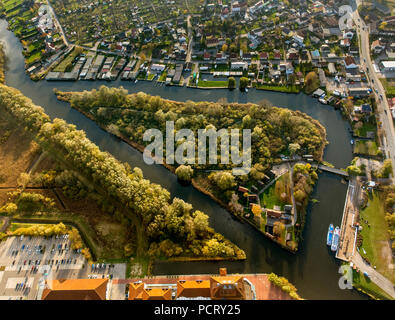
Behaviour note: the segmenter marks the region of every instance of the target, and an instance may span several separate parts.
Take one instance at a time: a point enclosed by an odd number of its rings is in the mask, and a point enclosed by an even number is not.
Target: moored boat
[[[333,235],[334,228],[333,224],[330,224],[327,235],[327,245],[330,246],[332,245]]]
[[[337,226],[334,231],[333,236],[333,238],[331,246],[331,250],[335,252],[338,248],[338,244],[340,235],[340,228]]]

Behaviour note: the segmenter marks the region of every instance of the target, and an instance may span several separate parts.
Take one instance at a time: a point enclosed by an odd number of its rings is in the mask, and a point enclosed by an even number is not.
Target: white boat
[[[320,103],[325,104],[327,104],[327,102],[324,98],[320,98],[318,99]]]
[[[330,224],[327,235],[327,245],[330,246],[332,245],[333,235],[334,228],[333,224]]]
[[[136,83],[139,81],[136,79],[135,82]]]
[[[247,87],[245,90],[246,94],[248,91]]]
[[[334,231],[333,238],[331,246],[331,250],[335,252],[336,252],[338,248],[338,244],[340,235],[340,228],[337,226]]]

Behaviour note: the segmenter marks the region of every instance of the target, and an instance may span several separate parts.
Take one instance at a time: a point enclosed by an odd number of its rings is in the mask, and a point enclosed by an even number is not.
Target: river
[[[266,99],[278,106],[301,111],[320,121],[326,127],[329,144],[325,150],[324,159],[339,168],[345,168],[353,158],[350,142],[349,124],[343,120],[341,114],[330,106],[322,105],[316,100],[304,94],[288,94],[255,90],[251,89],[247,94],[236,90],[201,90],[188,88],[160,86],[149,82],[141,81],[135,83],[122,81],[104,82],[99,81],[91,82],[80,81],[74,82],[34,82],[25,74],[22,47],[18,39],[8,30],[6,21],[0,19],[0,41],[4,42],[7,59],[6,78],[7,85],[19,89],[36,104],[42,106],[51,118],[61,118],[85,131],[88,137],[103,150],[111,153],[119,160],[141,168],[145,177],[169,190],[172,196],[179,197],[209,215],[211,226],[246,252],[247,260],[240,262],[170,262],[162,261],[155,263],[153,272],[158,275],[167,274],[217,274],[219,267],[226,266],[231,273],[267,273],[274,272],[287,278],[297,287],[301,296],[307,299],[362,299],[367,298],[355,290],[341,290],[338,285],[339,276],[338,271],[340,264],[326,245],[326,235],[329,224],[340,225],[341,221],[347,186],[341,182],[339,177],[326,173],[321,173],[312,197],[319,201],[309,205],[302,243],[297,254],[289,253],[265,237],[252,227],[235,219],[215,202],[190,186],[186,187],[180,185],[174,175],[162,166],[156,165],[149,166],[144,163],[141,153],[101,129],[93,122],[65,103],[58,101],[53,93],[54,88],[64,91],[75,91],[90,90],[102,85],[118,87],[122,85],[132,93],[141,91],[166,98],[182,101],[190,100],[197,101],[216,101],[224,97],[230,102],[257,102]]]

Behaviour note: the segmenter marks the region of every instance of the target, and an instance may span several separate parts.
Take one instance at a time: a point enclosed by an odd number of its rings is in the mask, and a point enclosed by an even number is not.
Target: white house
[[[354,34],[352,31],[343,31],[343,38],[347,38],[351,40],[353,38]]]
[[[247,62],[239,61],[237,62],[231,62],[231,68],[232,70],[241,69],[245,70],[248,69],[248,64]]]
[[[165,65],[161,64],[152,64],[151,69],[152,72],[163,72],[166,67]]]
[[[293,36],[293,40],[299,44],[301,46],[303,45],[304,39],[302,36],[296,34],[296,35]]]
[[[395,71],[395,61],[382,61],[380,62],[381,68],[381,70],[385,72],[391,71]]]

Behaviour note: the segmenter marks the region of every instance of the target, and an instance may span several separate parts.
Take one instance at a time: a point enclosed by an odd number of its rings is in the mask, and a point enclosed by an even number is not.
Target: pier
[[[357,230],[354,226],[355,218],[358,213],[358,202],[360,191],[357,181],[353,179],[349,183],[345,201],[345,203],[342,220],[340,228],[339,246],[335,257],[343,261],[351,261],[352,256],[354,255],[356,243]]]

